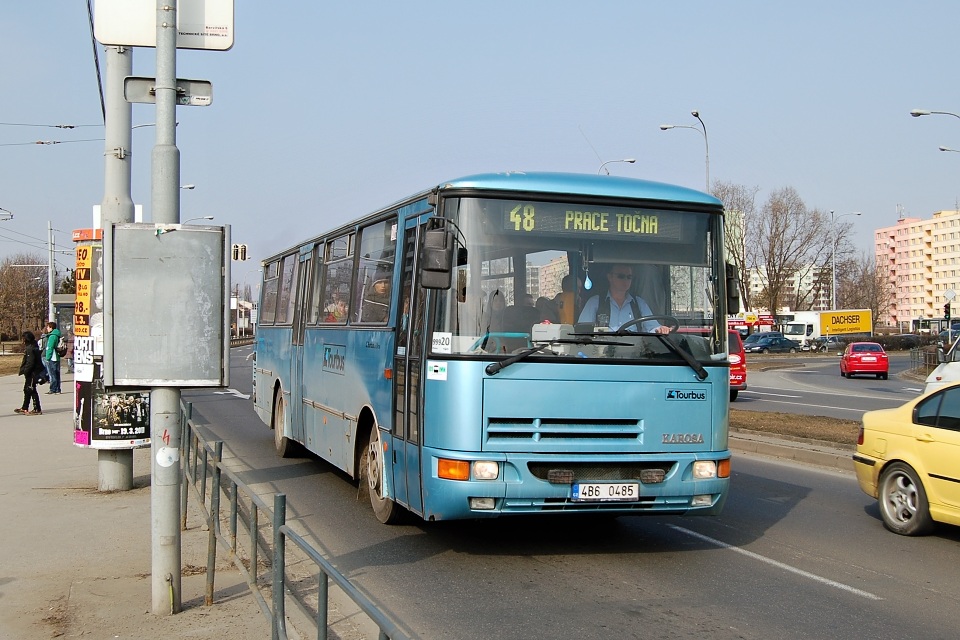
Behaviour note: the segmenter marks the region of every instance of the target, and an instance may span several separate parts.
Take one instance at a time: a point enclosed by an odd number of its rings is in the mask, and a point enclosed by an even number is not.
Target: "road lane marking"
[[[721,548],[733,551],[783,570],[787,571],[827,586],[846,591],[864,598],[874,600],[883,600],[883,598],[876,595],[839,582],[834,581],[786,564],[734,546],[685,528],[674,525],[667,525],[672,529],[709,543]]]
[[[800,398],[803,396],[796,395],[792,395],[772,393],[759,392],[751,390],[749,391],[745,391],[742,393],[748,394],[765,396],[769,396],[791,398]]]
[[[249,399],[251,394],[243,394],[236,390],[231,388],[229,388],[223,391],[214,391],[213,394],[226,395],[232,395],[239,398],[244,399]]]

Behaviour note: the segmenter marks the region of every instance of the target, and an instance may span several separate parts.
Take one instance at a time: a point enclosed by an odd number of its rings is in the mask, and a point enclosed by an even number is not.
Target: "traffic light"
[[[239,244],[239,260],[244,262],[247,258],[247,244]]]
[[[944,316],[949,328],[949,323],[951,319],[951,305],[948,301],[943,307],[944,311]]]
[[[245,261],[247,258],[247,244],[232,244],[232,261]]]
[[[232,244],[232,260],[234,261],[238,261],[239,259],[239,249],[240,245],[236,244]]]

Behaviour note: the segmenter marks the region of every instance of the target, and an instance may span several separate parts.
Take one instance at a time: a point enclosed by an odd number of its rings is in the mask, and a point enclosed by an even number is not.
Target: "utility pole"
[[[151,451],[152,479],[151,502],[152,542],[152,609],[154,614],[168,615],[179,613],[182,606],[181,573],[180,490],[180,461],[176,454],[180,447],[180,425],[179,421],[181,392],[178,387],[151,387]],[[152,217],[155,224],[176,224],[180,222],[180,157],[176,142],[176,116],[177,94],[176,69],[177,37],[177,3],[166,0],[156,0],[156,69],[155,86],[156,108],[156,141],[152,154]]]
[[[131,162],[130,153],[132,137],[132,105],[124,99],[124,78],[132,74],[132,48],[110,45],[105,47],[106,61],[105,104],[106,108],[105,129],[105,181],[104,196],[101,206],[101,226],[134,221],[134,206],[131,195]],[[131,490],[133,486],[133,449],[98,449],[98,490],[103,491]]]
[[[55,270],[54,255],[55,253],[54,248],[52,223],[48,220],[48,314],[47,321],[55,320],[55,309],[53,301],[53,297],[55,290]]]

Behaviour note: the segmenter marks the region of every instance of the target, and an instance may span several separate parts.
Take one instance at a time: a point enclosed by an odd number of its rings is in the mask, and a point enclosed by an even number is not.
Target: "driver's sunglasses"
[[[633,277],[632,274],[622,273],[613,273],[612,275],[621,280],[632,280]]]

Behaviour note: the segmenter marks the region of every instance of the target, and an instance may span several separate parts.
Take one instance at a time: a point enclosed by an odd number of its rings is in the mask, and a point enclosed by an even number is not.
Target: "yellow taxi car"
[[[897,408],[867,412],[863,416],[853,461],[859,485],[864,492],[877,499],[883,523],[892,532],[903,535],[921,535],[931,532],[935,521],[960,526],[960,383],[927,393]]]

